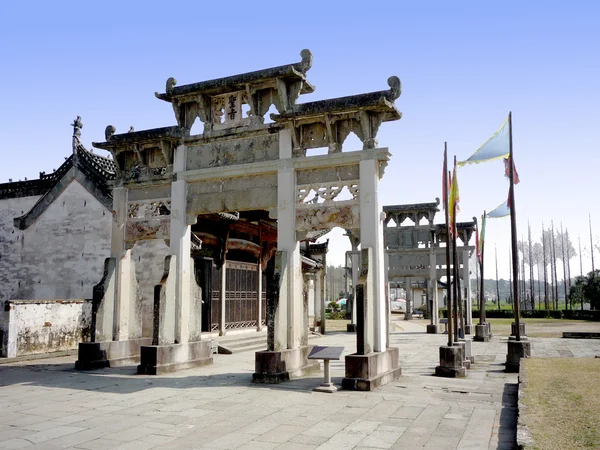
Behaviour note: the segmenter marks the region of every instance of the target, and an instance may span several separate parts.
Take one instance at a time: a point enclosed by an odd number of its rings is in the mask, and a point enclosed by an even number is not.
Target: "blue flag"
[[[467,164],[478,163],[485,162],[501,158],[506,158],[509,154],[509,132],[508,117],[502,125],[490,139],[486,142],[472,155],[467,160],[458,162],[458,165],[461,167]]]
[[[493,210],[485,215],[489,218],[499,218],[508,216],[510,213],[510,209],[508,205],[508,200],[507,200]]]

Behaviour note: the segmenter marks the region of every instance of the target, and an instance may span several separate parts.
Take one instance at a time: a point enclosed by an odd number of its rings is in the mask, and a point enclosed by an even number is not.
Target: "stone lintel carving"
[[[351,132],[355,133],[363,143],[363,149],[375,149],[378,144],[376,138],[381,122],[401,119],[401,115],[394,105],[394,100],[399,97],[401,90],[400,80],[396,77],[389,77],[388,82],[390,90],[337,98],[301,104],[286,109],[282,99],[286,96],[281,93],[283,87],[278,88],[280,92],[278,110],[281,114],[271,114],[272,119],[276,122],[288,126],[292,131],[294,150],[295,156],[305,156],[306,149],[328,146],[330,154],[340,152],[344,141]]]
[[[167,127],[120,134],[114,134],[115,126],[109,125],[106,129],[105,134],[106,142],[92,144],[96,147],[109,150],[118,169],[120,178],[127,180],[138,180],[136,179],[163,177],[169,172],[173,162],[174,149],[182,142],[182,136],[177,127]]]
[[[319,198],[325,204],[333,204],[336,197],[346,188],[351,195],[354,202],[352,203],[357,203],[359,199],[359,180],[346,180],[348,181],[326,182],[316,183],[304,185],[298,185],[296,188],[296,192],[297,202],[299,205],[313,203],[319,203]],[[305,202],[306,198],[313,192],[313,196]],[[352,202],[352,200],[346,200],[344,203]]]
[[[138,241],[156,239],[170,239],[170,217],[166,217],[162,217],[135,219],[128,219],[126,224],[125,235],[125,241],[133,244]]]
[[[298,240],[304,240],[308,232],[314,230],[332,229],[337,226],[343,228],[359,228],[359,205],[334,205],[332,206],[318,206],[299,209],[296,210],[296,228]]]

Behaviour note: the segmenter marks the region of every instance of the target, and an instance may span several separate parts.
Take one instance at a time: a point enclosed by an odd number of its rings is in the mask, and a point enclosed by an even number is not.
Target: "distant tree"
[[[582,276],[577,276],[574,281],[570,288],[569,294],[569,298],[573,305],[579,305],[583,303],[585,299],[584,296],[584,287],[587,281],[586,277]]]
[[[595,270],[594,272],[590,272],[585,276],[577,276],[570,289],[569,296],[573,304],[590,303],[590,309],[595,310],[600,309],[600,270]]]
[[[584,297],[590,304],[590,309],[595,310],[600,309],[600,270],[595,270],[594,272],[590,272],[586,277],[586,282],[583,288],[583,293]]]

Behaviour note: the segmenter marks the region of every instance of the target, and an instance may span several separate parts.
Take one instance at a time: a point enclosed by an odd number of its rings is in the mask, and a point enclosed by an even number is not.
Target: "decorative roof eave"
[[[158,141],[171,141],[176,142],[183,139],[183,134],[178,126],[165,127],[139,131],[135,131],[119,134],[114,134],[115,128],[110,124],[106,129],[105,134],[106,142],[93,142],[92,146],[110,151],[113,153],[117,153],[123,150],[127,150],[133,145],[139,144],[154,143]]]
[[[46,192],[27,213],[14,219],[14,226],[21,230],[25,230],[35,222],[45,211],[65,190],[72,181],[76,180],[98,200],[109,212],[112,208],[112,196],[99,186],[83,171],[77,166],[72,165],[63,177],[58,180],[51,189]]]
[[[172,102],[174,98],[179,98],[194,95],[217,95],[244,89],[250,84],[255,84],[275,79],[280,79],[285,80],[302,82],[303,86],[300,92],[302,94],[314,92],[315,87],[306,81],[306,72],[312,67],[312,55],[310,51],[306,49],[301,52],[302,60],[299,62],[221,78],[180,86],[176,86],[176,81],[173,77],[167,80],[165,93],[155,93],[156,97],[167,102]]]
[[[0,184],[0,199],[18,198],[41,195],[45,194],[62,176],[64,176],[73,165],[73,155],[70,155],[65,161],[57,170],[49,174],[45,174],[44,172],[40,172],[40,179],[12,182]]]
[[[393,205],[383,206],[383,211],[387,213],[400,212],[411,212],[428,211],[432,211],[439,212],[439,208],[440,202],[439,198],[436,198],[436,202],[422,203],[411,204],[397,205]]]
[[[400,120],[401,114],[394,105],[394,101],[401,95],[401,84],[398,77],[393,76],[388,79],[389,90],[368,93],[342,97],[294,105],[292,109],[280,114],[271,114],[271,118],[276,122],[285,122],[295,120],[306,119],[312,117],[316,118],[333,114],[339,115],[357,112],[360,110],[385,113],[384,121]]]

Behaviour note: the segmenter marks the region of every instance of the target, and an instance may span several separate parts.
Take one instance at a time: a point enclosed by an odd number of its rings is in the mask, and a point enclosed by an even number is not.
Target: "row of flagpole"
[[[517,341],[521,341],[520,328],[520,310],[518,282],[519,274],[515,197],[514,185],[520,183],[514,162],[512,130],[512,113],[509,111],[508,117],[498,130],[472,155],[466,160],[458,163],[454,156],[454,167],[451,177],[447,165],[447,143],[445,143],[444,152],[442,194],[444,201],[447,240],[446,245],[446,267],[448,310],[448,345],[451,346],[460,336],[464,338],[465,322],[460,294],[460,279],[458,259],[456,248],[456,216],[458,211],[459,193],[457,175],[457,167],[469,164],[485,162],[504,158],[505,166],[505,174],[509,180],[509,194],[507,200],[489,213],[483,212],[480,230],[476,221],[476,251],[479,264],[481,286],[478,300],[480,313],[479,325],[484,325],[486,320],[483,283],[484,278],[483,263],[486,217],[493,218],[504,217],[510,214],[511,232],[513,300],[513,305],[515,320],[515,337]],[[452,245],[453,259],[452,264],[454,274],[450,270],[450,245]],[[466,284],[470,280],[464,280]],[[460,325],[458,320],[460,315]]]

